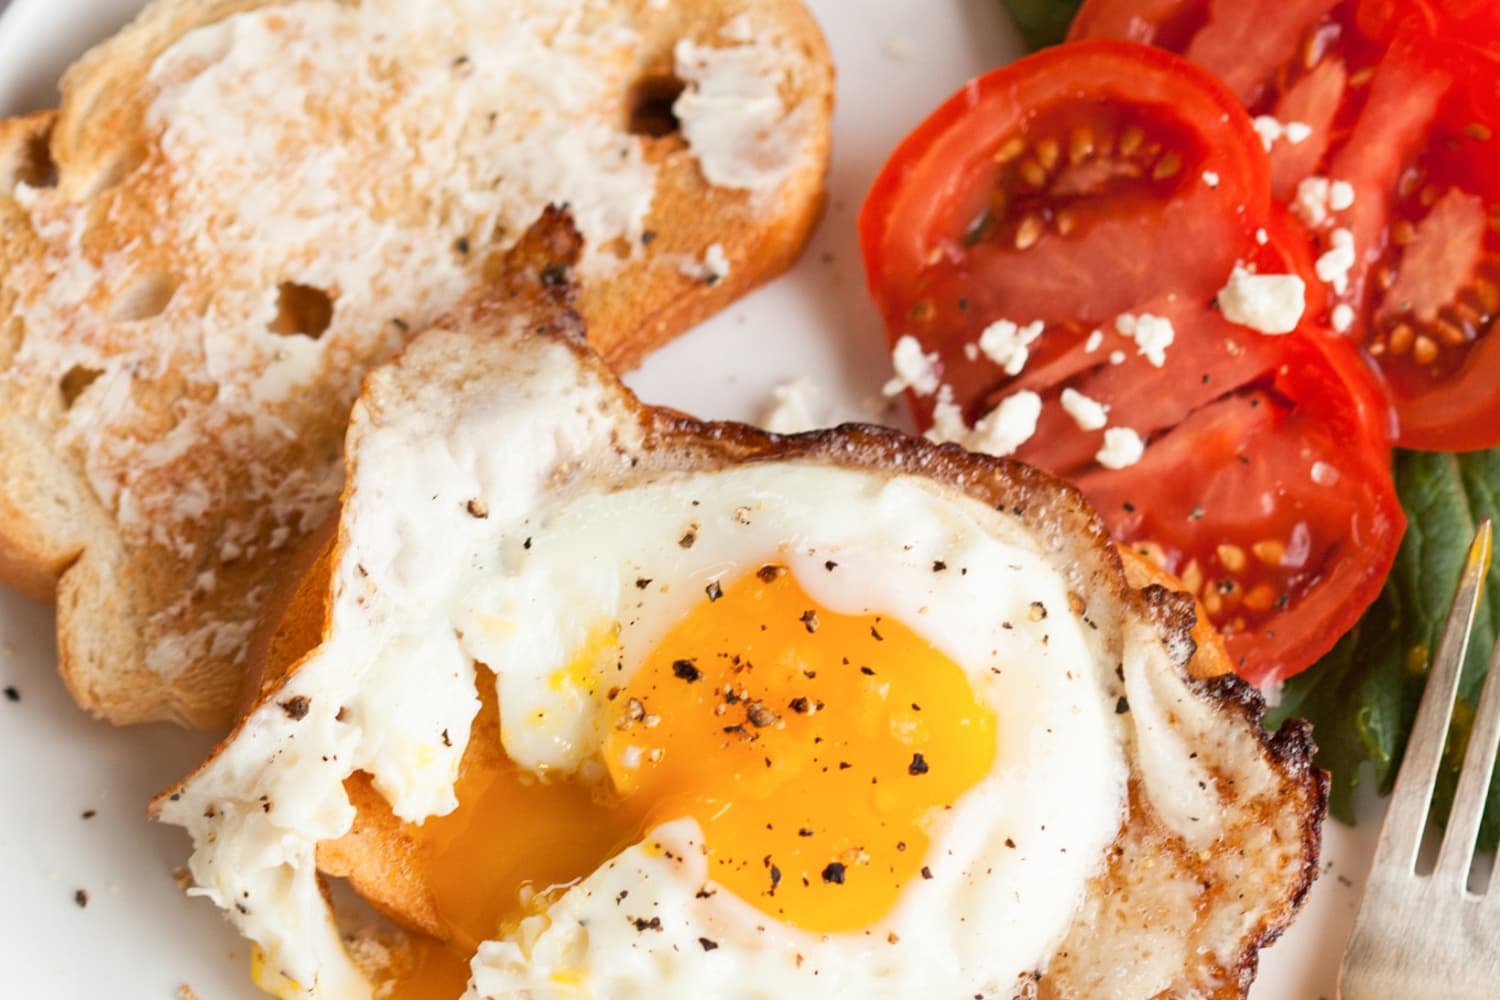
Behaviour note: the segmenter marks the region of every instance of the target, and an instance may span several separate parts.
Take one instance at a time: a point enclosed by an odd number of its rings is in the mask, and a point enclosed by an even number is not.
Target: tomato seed
[[[1054,225],[1060,235],[1065,236],[1069,235],[1075,227],[1076,220],[1072,213],[1065,211],[1059,211],[1054,217]]]
[[[1463,130],[1465,135],[1476,141],[1485,142],[1489,141],[1493,135],[1492,131],[1483,124],[1476,122],[1472,122],[1465,126]]]
[[[1474,289],[1481,307],[1486,315],[1492,315],[1500,310],[1500,286],[1484,278],[1480,278],[1475,280]]]
[[[1029,215],[1022,220],[1018,226],[1015,235],[1015,247],[1019,250],[1025,250],[1036,244],[1043,234],[1045,225],[1039,216]]]
[[[1276,590],[1268,584],[1262,583],[1253,588],[1244,598],[1244,606],[1248,609],[1256,612],[1269,610],[1276,599]]]
[[[1202,599],[1202,604],[1211,617],[1216,617],[1223,612],[1223,601],[1216,591],[1210,587],[1204,593]]]
[[[1200,566],[1197,560],[1191,560],[1182,571],[1180,579],[1189,592],[1197,596],[1203,585],[1203,578]]]
[[[1162,180],[1172,176],[1180,170],[1182,165],[1182,157],[1174,151],[1169,152],[1158,161],[1152,173],[1153,180]]]
[[[1367,85],[1373,77],[1374,71],[1374,67],[1367,67],[1353,73],[1347,80],[1347,88],[1354,89]]]
[[[1020,164],[1018,170],[1021,177],[1026,183],[1033,187],[1038,188],[1042,187],[1048,179],[1048,171],[1035,159],[1028,158]]]
[[[1266,539],[1255,543],[1252,547],[1252,551],[1258,560],[1267,565],[1279,567],[1285,554],[1285,546],[1280,541],[1273,539]]]
[[[1388,345],[1391,353],[1398,355],[1405,354],[1412,346],[1415,334],[1411,326],[1405,323],[1401,323],[1392,330],[1388,339]]]
[[[1413,346],[1413,360],[1420,365],[1426,365],[1435,361],[1438,353],[1438,346],[1431,338],[1424,334],[1416,336]]]
[[[1093,131],[1086,127],[1080,127],[1073,132],[1070,140],[1069,155],[1072,163],[1079,163],[1093,156],[1095,146]]]
[[[1391,240],[1395,245],[1403,247],[1411,243],[1415,235],[1415,227],[1407,220],[1400,220],[1391,228]]]
[[[1118,148],[1120,153],[1127,157],[1132,156],[1141,146],[1145,139],[1144,131],[1138,127],[1130,126],[1121,135]]]
[[[997,150],[993,158],[995,162],[1003,165],[1015,160],[1025,151],[1026,145],[1025,140],[1018,135],[1005,141]]]
[[[1434,320],[1432,326],[1438,337],[1445,345],[1452,347],[1462,346],[1468,342],[1468,337],[1463,329],[1440,317]]]
[[[1216,553],[1220,563],[1231,572],[1238,572],[1244,569],[1246,562],[1246,556],[1244,550],[1236,545],[1225,543],[1217,546]]]
[[[1038,141],[1036,145],[1036,156],[1043,167],[1050,172],[1057,166],[1060,158],[1060,145],[1057,139],[1052,137],[1047,137]]]

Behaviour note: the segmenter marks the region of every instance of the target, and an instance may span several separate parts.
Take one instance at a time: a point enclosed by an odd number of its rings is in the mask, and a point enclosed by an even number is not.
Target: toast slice
[[[157,0],[117,36],[89,52],[63,77],[61,109],[0,122],[0,577],[31,596],[57,600],[60,671],[80,706],[120,724],[165,719],[204,727],[230,723],[251,633],[289,552],[330,513],[339,488],[341,436],[362,374],[472,290],[498,278],[497,258],[548,203],[567,203],[586,239],[579,306],[601,356],[622,368],[791,264],[821,209],[833,89],[830,58],[815,22],[797,0],[588,0],[289,2],[266,0]]]

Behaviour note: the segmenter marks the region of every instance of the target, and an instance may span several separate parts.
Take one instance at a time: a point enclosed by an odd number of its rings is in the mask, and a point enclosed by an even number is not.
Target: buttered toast
[[[830,59],[816,24],[796,0],[443,2],[277,3],[260,0],[160,0],[67,72],[60,109],[0,122],[0,577],[32,596],[57,600],[60,670],[80,705],[118,723],[168,719],[206,727],[231,721],[252,631],[291,550],[330,513],[339,489],[341,436],[363,372],[475,289],[498,279],[497,258],[548,203],[567,204],[587,243],[577,274],[591,342],[612,365],[625,366],[787,266],[804,243],[821,205],[833,89]]]

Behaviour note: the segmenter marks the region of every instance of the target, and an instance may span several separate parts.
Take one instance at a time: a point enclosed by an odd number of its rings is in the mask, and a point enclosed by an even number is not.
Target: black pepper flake
[[[646,589],[652,582],[651,578],[640,577],[636,579],[635,584],[636,588],[642,590]]]
[[[482,500],[475,498],[468,501],[466,505],[467,512],[473,517],[477,519],[486,519],[489,515],[489,511],[487,506]]]
[[[540,274],[540,279],[543,286],[549,289],[556,289],[566,285],[570,276],[570,270],[567,265],[560,263],[552,263],[543,268]]]
[[[1032,621],[1040,621],[1046,619],[1048,613],[1044,604],[1039,601],[1032,601],[1029,606],[1029,616]]]
[[[908,773],[913,776],[920,776],[928,773],[930,769],[922,753],[916,751],[913,756],[908,768]]]
[[[753,701],[747,707],[747,719],[758,728],[764,728],[772,725],[779,720],[775,712],[761,702]]]
[[[6,686],[4,689],[4,695],[7,700],[14,703],[18,702],[22,699],[19,690],[14,686]]]
[[[870,666],[863,665],[859,669],[863,675],[872,676],[876,673]]]
[[[675,660],[672,667],[674,676],[689,683],[697,682],[701,679],[702,673],[691,660],[685,659]]]
[[[410,326],[404,319],[397,317],[391,321],[393,325],[403,332],[409,332]]]
[[[470,243],[467,237],[460,237],[455,241],[454,246],[457,252],[462,255],[467,255],[470,251]]]
[[[853,767],[852,763],[841,761],[838,765],[839,770],[845,770],[850,769]]]
[[[81,817],[84,820],[89,820],[93,818],[97,815],[97,811],[93,809],[87,809],[82,812]]]
[[[778,866],[772,863],[769,867],[769,874],[771,887],[770,891],[773,895],[782,878],[782,873]]]
[[[809,700],[805,697],[798,697],[792,699],[789,703],[789,708],[794,712],[801,714],[807,713],[809,709]]]
[[[90,899],[89,893],[84,889],[78,889],[74,894],[74,901],[79,908],[86,908]]]
[[[654,916],[649,919],[637,917],[635,918],[628,918],[638,932],[643,932],[647,930],[662,931],[662,925],[659,917]]]
[[[773,564],[765,564],[757,572],[757,576],[763,583],[772,583],[781,577],[786,571],[784,567]]]
[[[934,560],[932,564],[932,571],[936,573],[944,571],[947,569],[947,565],[945,561],[941,560]]]
[[[1122,503],[1123,510],[1128,513],[1133,513],[1136,509],[1133,503],[1127,501]]]
[[[845,879],[846,867],[843,863],[837,862],[831,862],[821,871],[821,877],[824,882],[830,884],[844,884]]]
[[[335,716],[335,721],[339,722],[343,722],[346,720],[348,711],[347,707],[343,707],[341,706]]]
[[[1007,848],[1013,849],[1017,846],[1012,838],[1007,837],[1004,842]]]
[[[873,639],[877,641],[883,641],[883,637],[873,624],[870,628],[870,633]]]
[[[527,537],[523,543],[523,549],[529,551],[532,546],[532,537]]]
[[[831,560],[827,560],[824,564],[826,571],[831,572],[838,567],[838,562]]]
[[[1188,519],[1191,521],[1196,521],[1202,519],[1205,514],[1204,508],[1201,506],[1196,506],[1189,512]]]
[[[705,589],[705,592],[711,604],[724,596],[720,582],[716,580],[709,583]]]
[[[1117,700],[1115,707],[1115,714],[1126,714],[1129,710],[1129,706],[1127,698],[1121,695]]]
[[[640,240],[642,246],[648,246],[656,240],[657,236],[656,230],[646,229],[641,233]]]
[[[719,946],[717,942],[705,937],[700,937],[698,940],[702,948],[706,953],[717,949]]]
[[[922,878],[926,880],[930,880],[934,877],[929,866],[923,866],[920,871]]]
[[[797,836],[806,838],[814,836],[814,832],[812,829],[803,827],[797,831]]]
[[[297,695],[279,704],[291,720],[298,721],[306,717],[310,708],[310,699],[304,695]]]
[[[441,741],[445,747],[451,747],[452,744],[448,728],[443,728],[441,735]]]
[[[818,616],[815,610],[808,609],[800,616],[800,620],[809,633],[814,633],[818,630],[819,624]]]
[[[680,538],[678,543],[681,548],[688,549],[695,545],[697,525],[690,525],[689,527]]]

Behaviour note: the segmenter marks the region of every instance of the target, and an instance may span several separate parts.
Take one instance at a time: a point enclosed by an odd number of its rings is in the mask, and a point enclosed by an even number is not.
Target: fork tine
[[[1454,602],[1435,653],[1377,845],[1373,869],[1406,873],[1412,871],[1426,825],[1434,786],[1448,731],[1461,668],[1491,555],[1493,534],[1488,517],[1478,525],[1457,589]]]
[[[1500,647],[1491,658],[1476,716],[1470,731],[1459,780],[1434,874],[1460,889],[1465,888],[1497,754],[1497,742],[1500,738],[1500,678]]]

